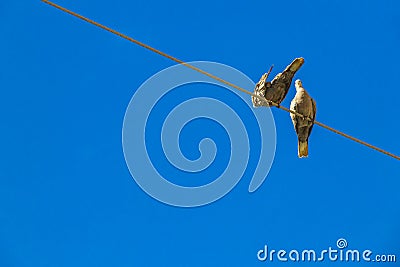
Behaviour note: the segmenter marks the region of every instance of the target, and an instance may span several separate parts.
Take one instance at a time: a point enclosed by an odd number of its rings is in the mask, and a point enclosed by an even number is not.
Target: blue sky
[[[337,238],[346,237],[350,248],[370,249],[377,253],[396,253],[400,258],[400,193],[400,166],[398,161],[315,126],[310,141],[310,158],[301,160],[297,158],[296,139],[288,113],[273,109],[277,133],[277,143],[275,159],[268,177],[259,190],[252,194],[247,191],[250,177],[244,177],[230,193],[219,201],[203,207],[187,209],[168,206],[151,198],[137,186],[126,167],[121,142],[122,123],[127,105],[138,87],[152,75],[175,63],[37,1],[7,1],[0,2],[0,59],[0,111],[2,124],[0,137],[0,266],[34,267],[41,266],[281,266],[278,262],[258,262],[256,254],[265,244],[278,249],[323,249],[335,245]],[[399,3],[395,1],[257,1],[236,3],[212,1],[99,1],[58,1],[57,3],[184,60],[207,60],[223,63],[238,69],[255,81],[274,63],[274,75],[296,57],[305,57],[305,63],[297,75],[317,103],[318,120],[400,155],[398,114],[400,45]],[[288,106],[295,92],[293,85],[283,105]],[[325,262],[323,266],[342,266],[346,264]]]

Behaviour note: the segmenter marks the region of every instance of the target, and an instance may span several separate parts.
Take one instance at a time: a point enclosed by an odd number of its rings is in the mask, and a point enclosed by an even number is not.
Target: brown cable
[[[47,0],[41,0],[41,1],[67,13],[87,22],[112,33],[134,43],[151,51],[194,70],[229,86],[249,95],[250,95],[259,99],[265,103],[270,106],[274,106],[280,109],[293,114],[300,117],[311,121],[312,119],[301,114],[295,111],[289,109],[271,101],[267,100],[263,97],[254,94],[250,92],[245,89],[216,76],[181,60],[165,53],[146,44],[132,38],[108,27],[94,21]],[[400,157],[382,149],[356,138],[342,132],[320,122],[314,121],[315,124],[351,140],[394,158],[400,161]]]

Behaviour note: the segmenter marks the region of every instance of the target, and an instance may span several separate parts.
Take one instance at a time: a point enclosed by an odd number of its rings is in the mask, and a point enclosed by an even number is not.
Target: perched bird
[[[298,137],[298,154],[299,158],[308,156],[308,140],[312,130],[314,123],[316,115],[316,104],[314,100],[310,96],[303,87],[300,79],[295,81],[296,94],[294,98],[291,102],[290,109],[297,112],[302,115],[311,119],[311,121],[305,118],[301,118],[301,117],[291,113],[290,114],[294,127]]]
[[[277,74],[274,79],[270,82],[266,81],[272,69],[272,66],[269,71],[263,75],[255,87],[254,94],[264,97],[267,101],[271,101],[279,105],[283,101],[287,94],[291,84],[293,78],[295,74],[300,68],[304,62],[304,58],[296,58],[291,64],[287,66],[285,70],[281,73]],[[253,96],[252,101],[254,107],[265,106],[271,106],[272,104],[265,103],[261,100]]]

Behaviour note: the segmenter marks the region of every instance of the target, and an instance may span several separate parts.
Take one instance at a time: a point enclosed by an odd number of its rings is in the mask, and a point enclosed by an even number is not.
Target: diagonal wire
[[[278,104],[266,99],[230,82],[223,79],[205,71],[159,50],[139,41],[119,32],[83,16],[67,9],[52,2],[47,0],[40,0],[43,2],[60,10],[96,26],[114,34],[149,50],[160,55],[185,66],[229,86],[258,99],[264,102],[266,105],[273,106],[307,120],[312,121],[312,119]],[[398,160],[400,160],[400,156],[398,156],[380,148],[354,137],[333,128],[320,122],[314,121],[315,124],[344,137],[389,156]]]

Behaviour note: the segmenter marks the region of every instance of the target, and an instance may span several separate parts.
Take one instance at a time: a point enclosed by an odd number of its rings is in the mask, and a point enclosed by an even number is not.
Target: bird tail
[[[300,158],[304,157],[308,157],[308,141],[302,141],[298,140],[298,157]]]
[[[289,70],[293,72],[297,72],[303,64],[304,63],[304,59],[302,58],[297,58],[286,68]]]

